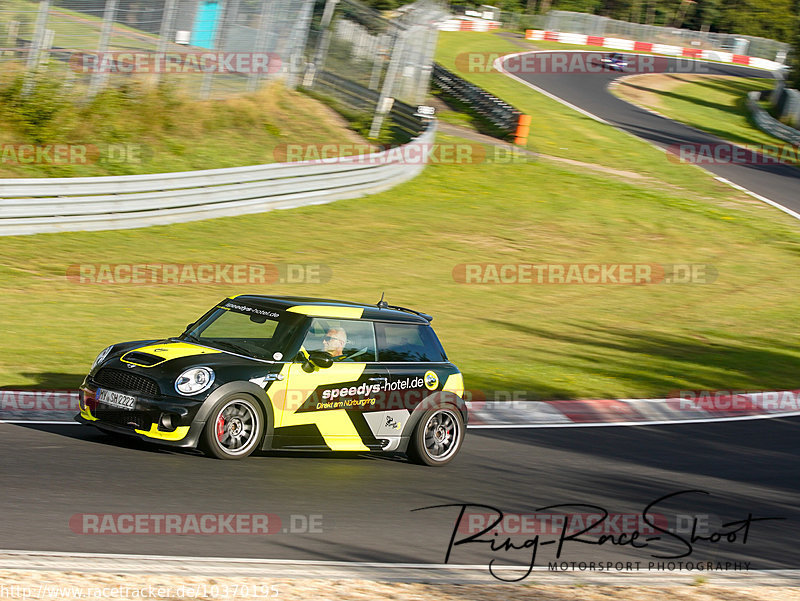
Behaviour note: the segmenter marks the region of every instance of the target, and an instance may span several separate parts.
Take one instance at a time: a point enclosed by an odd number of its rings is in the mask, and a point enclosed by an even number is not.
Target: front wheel
[[[425,412],[415,428],[409,444],[408,457],[412,462],[431,466],[440,466],[449,463],[456,455],[463,441],[464,433],[464,420],[459,410],[454,407],[444,406],[429,409]]]
[[[245,395],[238,395],[218,401],[210,413],[201,438],[202,448],[206,453],[220,459],[239,459],[249,456],[257,447],[262,437],[264,430],[264,413],[259,403],[252,398]]]

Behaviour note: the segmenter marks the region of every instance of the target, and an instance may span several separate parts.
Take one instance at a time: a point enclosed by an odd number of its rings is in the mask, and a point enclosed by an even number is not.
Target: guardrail
[[[521,111],[476,85],[461,78],[435,62],[433,69],[432,83],[446,94],[470,106],[480,115],[501,131],[509,135],[517,133],[520,122]],[[520,137],[527,137],[527,130],[525,136]]]
[[[187,172],[108,177],[0,179],[0,235],[21,235],[50,232],[84,231],[133,228],[263,212],[271,210],[325,203],[380,192],[415,177],[424,167],[424,163],[411,164],[402,158],[411,154],[394,149],[374,154],[325,160],[272,164]],[[402,148],[433,144],[436,124],[430,121],[422,133]]]
[[[747,99],[746,103],[754,121],[758,127],[767,133],[790,143],[796,146],[800,146],[800,131],[794,128],[784,124],[774,118],[764,109],[758,103],[761,98],[761,92],[757,91],[752,91],[747,93]]]

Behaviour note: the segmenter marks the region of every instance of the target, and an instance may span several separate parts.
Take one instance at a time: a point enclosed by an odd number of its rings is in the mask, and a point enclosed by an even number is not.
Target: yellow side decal
[[[172,432],[163,432],[158,430],[157,424],[153,423],[149,431],[136,429],[135,432],[146,436],[150,438],[172,441],[177,441],[182,439],[189,433],[190,426],[182,426],[178,427]]]
[[[455,394],[460,397],[462,397],[464,392],[464,387],[463,376],[460,372],[449,376],[447,379],[443,388],[443,391],[451,392]]]
[[[221,351],[203,347],[188,343],[177,342],[166,343],[150,345],[134,349],[124,354],[121,358],[122,361],[143,367],[151,367],[172,359],[180,358],[189,356],[220,353]],[[141,352],[157,356],[163,360],[151,366],[142,365],[126,359],[126,358],[131,352]]]
[[[360,378],[366,366],[358,363],[336,363],[327,369],[317,369],[310,373],[305,372],[300,363],[286,364],[282,372],[289,383],[277,381],[272,383],[266,391],[273,403],[276,427],[281,427],[312,424],[316,425],[328,446],[335,451],[364,451],[369,450],[363,443],[351,420],[344,409],[329,409],[311,412],[295,413],[319,386],[340,383],[344,384],[354,382]]]
[[[364,309],[357,307],[323,306],[307,305],[298,305],[289,308],[287,311],[314,317],[323,317],[349,319],[356,319],[361,318]]]
[[[80,409],[80,415],[84,418],[91,421],[97,421],[98,419],[92,415],[88,407],[87,407]]]

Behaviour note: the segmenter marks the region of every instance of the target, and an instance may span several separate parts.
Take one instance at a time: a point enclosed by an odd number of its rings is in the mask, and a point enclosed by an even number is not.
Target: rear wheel
[[[256,449],[263,435],[265,424],[264,413],[259,403],[254,399],[246,395],[237,395],[219,400],[210,413],[201,437],[202,447],[206,453],[220,459],[240,459],[248,456]]]
[[[464,421],[459,410],[450,406],[443,406],[429,409],[425,412],[415,428],[409,444],[408,457],[412,462],[432,466],[440,466],[449,463],[455,456],[459,450],[464,436]]]

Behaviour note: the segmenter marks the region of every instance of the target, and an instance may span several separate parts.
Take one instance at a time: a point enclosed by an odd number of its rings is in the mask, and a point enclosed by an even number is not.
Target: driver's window
[[[325,351],[337,361],[370,362],[375,360],[375,338],[373,324],[367,321],[345,320],[326,318],[314,318],[303,343],[303,348],[307,351]]]

